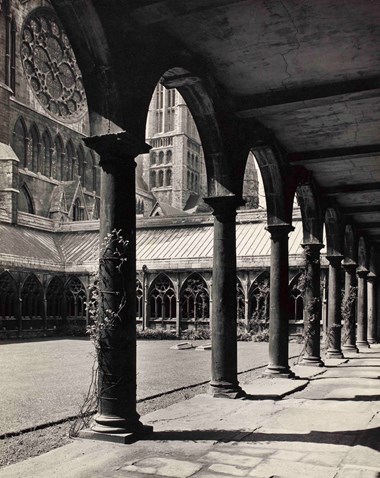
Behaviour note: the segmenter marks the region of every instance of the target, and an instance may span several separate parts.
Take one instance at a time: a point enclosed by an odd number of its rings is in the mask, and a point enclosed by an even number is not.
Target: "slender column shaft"
[[[368,310],[367,308],[368,323],[367,340],[369,344],[377,343],[377,335],[376,331],[377,327],[376,318],[376,290],[375,286],[376,276],[371,271],[367,277],[367,290]]]
[[[368,271],[365,269],[359,269],[357,272],[358,287],[357,308],[357,339],[356,346],[361,347],[368,348],[369,346],[367,339],[367,277]]]
[[[356,345],[356,335],[355,312],[355,302],[352,298],[353,291],[356,286],[356,263],[349,264],[344,264],[345,276],[345,290],[344,297],[346,312],[348,316],[344,318],[343,330],[342,347],[344,351],[349,351],[358,352],[358,349]]]
[[[288,234],[293,228],[289,225],[271,225],[266,228],[270,232],[271,238],[271,257],[270,280],[270,303],[269,326],[269,362],[265,374],[270,376],[274,375],[289,378],[294,376],[293,372],[289,369],[288,358],[289,312],[288,314],[289,302],[288,277],[289,276],[288,259]]]
[[[300,364],[304,365],[323,366],[324,364],[320,356],[320,332],[321,310],[320,270],[320,251],[323,245],[318,243],[302,244],[305,251],[305,282],[303,319],[304,317],[304,355]]]
[[[210,384],[210,393],[216,397],[239,398],[245,394],[238,385],[237,374],[237,321],[236,298],[236,207],[241,204],[235,196],[221,197],[206,198],[205,201],[214,209],[214,244],[213,259],[212,314],[212,376]]]
[[[328,294],[327,342],[328,346],[326,354],[326,358],[343,358],[343,354],[341,348],[341,264],[342,256],[327,256],[329,263]]]

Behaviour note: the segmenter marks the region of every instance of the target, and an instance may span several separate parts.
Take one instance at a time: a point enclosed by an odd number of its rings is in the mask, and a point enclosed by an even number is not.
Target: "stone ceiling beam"
[[[353,158],[358,159],[362,158],[364,159],[370,156],[380,156],[380,144],[372,144],[368,145],[363,145],[344,148],[329,149],[309,151],[301,151],[288,154],[287,158],[290,164],[297,164],[314,161],[316,162],[336,160],[340,159],[344,160]]]

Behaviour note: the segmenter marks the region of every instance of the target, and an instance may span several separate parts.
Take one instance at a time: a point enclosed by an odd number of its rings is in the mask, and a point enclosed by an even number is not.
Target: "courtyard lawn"
[[[91,381],[91,372],[94,361],[94,350],[91,341],[83,339],[63,339],[49,340],[40,340],[11,343],[0,343],[0,381],[2,388],[0,399],[0,434],[16,431],[78,414]],[[139,399],[209,380],[211,351],[181,350],[170,350],[176,341],[137,341],[137,387]],[[239,372],[266,365],[268,358],[268,343],[238,342],[238,362]],[[296,344],[290,344],[290,355],[296,355],[302,346]],[[204,342],[194,342],[198,346]]]

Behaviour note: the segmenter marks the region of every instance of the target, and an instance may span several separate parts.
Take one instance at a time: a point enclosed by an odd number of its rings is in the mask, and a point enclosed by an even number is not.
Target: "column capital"
[[[240,206],[244,205],[244,200],[240,197],[233,195],[228,196],[213,196],[204,198],[205,203],[211,206],[213,210],[213,215],[216,216],[228,214],[236,215],[236,209]]]
[[[287,237],[289,233],[293,231],[294,227],[293,226],[289,224],[284,223],[282,224],[272,224],[265,227],[266,230],[270,233],[271,237],[271,239],[279,239],[283,237]]]
[[[304,249],[306,257],[310,256],[310,260],[311,259],[319,258],[320,254],[320,250],[324,248],[324,244],[320,243],[302,243],[301,246]]]
[[[377,278],[376,274],[372,273],[374,272],[369,272],[367,276],[367,281],[372,283],[375,282],[376,278]]]
[[[345,259],[342,264],[342,265],[345,270],[346,271],[350,273],[356,272],[357,264],[357,263],[349,259],[347,260]]]
[[[366,278],[369,272],[365,267],[361,266],[357,268],[356,272],[358,277],[361,278]]]
[[[330,265],[335,266],[341,265],[341,262],[343,259],[344,258],[343,255],[326,255],[326,259],[329,261]]]
[[[100,165],[106,173],[116,173],[120,167],[124,167],[128,159],[133,159],[140,154],[149,152],[151,146],[134,138],[128,132],[124,131],[119,133],[88,137],[83,139],[84,143],[99,154],[101,158]]]

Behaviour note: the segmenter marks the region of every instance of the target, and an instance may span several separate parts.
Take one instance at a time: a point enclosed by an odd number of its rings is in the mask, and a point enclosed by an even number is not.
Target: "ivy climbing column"
[[[368,271],[365,267],[361,266],[357,269],[358,292],[357,305],[357,337],[356,346],[364,348],[368,348],[369,346],[367,339],[367,279]]]
[[[304,324],[304,355],[299,365],[323,366],[324,364],[320,356],[320,332],[321,310],[320,272],[320,254],[323,244],[318,243],[302,244],[305,252],[304,308],[303,312]]]
[[[103,169],[101,181],[100,241],[101,245],[99,275],[100,298],[99,309],[99,320],[103,327],[96,336],[99,369],[98,376],[99,387],[98,394],[98,413],[95,417],[95,424],[92,429],[95,433],[108,435],[106,439],[110,439],[110,434],[116,434],[116,441],[127,442],[150,430],[141,424],[136,408],[136,226],[135,203],[135,165],[134,158],[140,153],[149,151],[149,145],[137,144],[126,132],[86,138],[84,143],[101,155],[100,165]]]
[[[269,362],[265,374],[271,376],[278,376],[288,378],[294,377],[294,373],[290,370],[288,360],[289,312],[288,314],[289,300],[288,277],[289,276],[288,257],[288,235],[294,228],[286,223],[282,225],[270,225],[266,228],[270,232],[271,242],[270,290],[269,340]]]
[[[236,209],[242,202],[235,196],[228,196],[224,197],[213,197],[205,198],[205,202],[213,208],[214,222],[214,240],[213,263],[212,296],[213,309],[212,314],[212,375],[210,385],[210,393],[215,397],[239,398],[246,395],[238,385],[237,374],[237,321],[236,298]]]
[[[375,285],[376,281],[376,276],[373,272],[369,272],[367,279],[367,293],[368,307],[367,311],[368,319],[368,327],[367,340],[369,344],[377,343],[376,334],[377,325],[376,322],[376,289]]]
[[[357,264],[354,262],[344,262],[343,266],[345,273],[345,288],[342,311],[343,315],[343,327],[342,350],[346,351],[359,352],[356,343],[355,304],[356,294],[356,270]]]
[[[326,335],[327,335],[327,344],[328,348],[326,354],[326,358],[343,358],[343,354],[341,348],[341,269],[341,262],[344,256],[338,255],[330,255],[326,257],[329,262],[328,293],[328,315]]]

